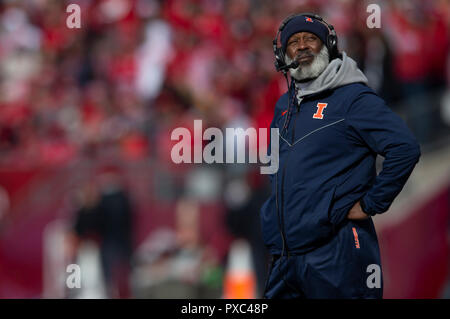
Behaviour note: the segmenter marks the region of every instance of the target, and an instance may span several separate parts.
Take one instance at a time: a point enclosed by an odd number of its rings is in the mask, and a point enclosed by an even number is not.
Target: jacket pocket
[[[329,213],[332,206],[336,186],[332,185],[322,186],[314,190],[305,189],[304,187],[293,187],[290,200],[286,211],[287,215],[286,222],[286,229],[288,248],[295,250],[302,250],[306,248],[316,246],[332,235],[333,229],[332,225],[329,219]]]
[[[336,230],[346,219],[346,217],[348,213],[353,206],[357,201],[352,201],[349,203],[337,209],[334,205],[331,210],[330,208],[329,218],[330,222]]]
[[[346,183],[338,186],[334,195],[333,204],[330,210],[329,219],[335,228],[338,228],[346,218],[347,215],[350,210],[365,194],[370,186],[359,183],[355,185],[349,185]]]

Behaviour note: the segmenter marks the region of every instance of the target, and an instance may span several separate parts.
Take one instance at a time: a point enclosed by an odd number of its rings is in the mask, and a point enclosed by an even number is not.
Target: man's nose
[[[307,42],[302,39],[300,39],[298,43],[298,45],[297,50],[299,51],[303,51],[309,48],[306,43]]]

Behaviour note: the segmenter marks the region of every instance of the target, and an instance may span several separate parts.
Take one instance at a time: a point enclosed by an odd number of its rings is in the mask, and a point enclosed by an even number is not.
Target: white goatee
[[[293,78],[299,81],[317,78],[325,69],[329,63],[329,53],[327,48],[324,44],[321,50],[318,54],[315,54],[314,58],[311,64],[304,66],[301,65],[295,69],[290,69],[289,71],[292,77]],[[294,60],[289,58],[287,54],[285,54],[285,58],[286,64],[291,64]]]

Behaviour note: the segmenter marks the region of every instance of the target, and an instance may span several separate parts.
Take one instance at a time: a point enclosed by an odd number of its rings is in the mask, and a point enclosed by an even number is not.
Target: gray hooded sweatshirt
[[[338,58],[331,61],[322,73],[315,79],[308,83],[307,88],[301,89],[298,82],[295,83],[298,90],[297,97],[299,101],[304,96],[330,89],[336,88],[347,84],[360,82],[367,85],[368,81],[366,77],[363,73],[357,66],[356,62],[352,58],[348,57],[346,53],[342,51],[342,59]]]

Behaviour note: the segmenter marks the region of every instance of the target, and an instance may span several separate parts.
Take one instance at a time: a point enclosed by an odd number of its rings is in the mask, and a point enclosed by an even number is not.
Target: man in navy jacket
[[[293,80],[289,90],[277,101],[271,128],[279,128],[279,171],[271,176],[272,193],[261,209],[262,232],[265,244],[273,257],[264,294],[265,298],[382,298],[381,261],[376,233],[371,216],[386,212],[405,184],[420,156],[420,149],[418,143],[401,118],[391,111],[382,99],[367,84],[367,79],[352,59],[343,52],[337,55],[330,55],[329,38],[330,28],[320,20],[300,15],[289,20],[281,32],[280,40],[287,65],[297,60],[299,67],[289,70]],[[385,158],[382,169],[377,177],[375,163],[377,153]]]

